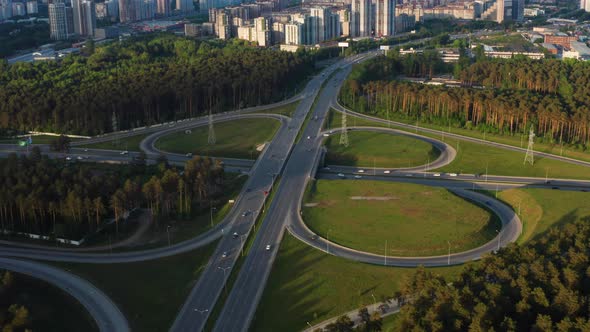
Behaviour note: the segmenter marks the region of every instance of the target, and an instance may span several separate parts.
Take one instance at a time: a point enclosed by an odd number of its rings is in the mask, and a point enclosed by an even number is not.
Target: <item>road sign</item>
[[[338,45],[338,47],[349,47],[349,43],[347,42],[339,42]]]

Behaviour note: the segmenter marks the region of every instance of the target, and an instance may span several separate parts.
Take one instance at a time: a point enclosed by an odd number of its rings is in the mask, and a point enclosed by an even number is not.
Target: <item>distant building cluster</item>
[[[398,12],[403,15],[412,16],[418,21],[422,21],[437,18],[453,18],[458,19],[473,20],[477,19],[495,21],[499,23],[506,21],[522,21],[524,18],[524,0],[485,0],[465,1],[425,0],[416,2],[405,2],[398,6]]]
[[[0,21],[9,19],[18,16],[33,15],[38,14],[38,4],[37,0],[24,0],[20,1],[6,0],[0,0]]]
[[[93,37],[95,33],[96,23],[96,12],[94,0],[72,0],[69,6],[62,0],[54,0],[48,5],[50,32],[51,38],[55,40],[63,40],[75,35]]]
[[[557,56],[561,56],[561,58],[572,58],[582,60],[590,60],[590,48],[582,41],[584,37],[576,34],[567,34],[559,30],[559,25],[550,25],[552,26],[534,27],[533,30],[533,38],[542,38],[543,40],[542,46],[550,53]]]

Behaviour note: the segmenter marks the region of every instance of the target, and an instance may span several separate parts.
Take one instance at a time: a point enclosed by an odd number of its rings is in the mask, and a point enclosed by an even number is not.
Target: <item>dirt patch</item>
[[[314,207],[318,205],[320,203],[308,203],[304,204],[304,207]]]
[[[384,196],[351,196],[350,199],[353,200],[369,200],[384,201],[400,199],[398,197]]]
[[[419,193],[424,196],[432,196],[433,192],[431,191],[427,191]]]
[[[315,203],[317,207],[329,207],[334,205],[337,204],[337,201],[333,200],[322,200],[321,202]]]
[[[256,147],[256,151],[261,152],[264,148],[266,144],[267,143],[262,143],[264,144],[261,144]]]

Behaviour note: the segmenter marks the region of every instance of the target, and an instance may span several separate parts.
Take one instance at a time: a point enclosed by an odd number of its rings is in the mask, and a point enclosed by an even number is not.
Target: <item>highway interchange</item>
[[[216,115],[214,121],[227,121],[249,117],[266,117],[281,120],[281,127],[256,162],[222,158],[227,170],[248,172],[250,176],[230,213],[222,222],[207,232],[192,239],[164,248],[111,254],[99,253],[84,253],[45,248],[36,249],[20,247],[16,244],[2,246],[0,266],[41,278],[65,290],[79,300],[92,314],[102,331],[129,330],[128,324],[116,306],[103,294],[87,282],[55,268],[20,259],[31,259],[106,264],[150,260],[186,252],[220,240],[215,251],[174,321],[171,331],[201,331],[223,290],[257,217],[261,214],[270,191],[276,191],[253,241],[214,328],[215,331],[246,331],[250,324],[270,273],[283,233],[287,230],[307,244],[330,254],[368,263],[396,266],[438,266],[449,264],[448,256],[410,258],[388,257],[361,252],[332,243],[309,230],[300,216],[301,200],[308,181],[313,177],[329,179],[338,178],[336,173],[344,173],[350,180],[358,169],[330,166],[330,170],[323,169],[316,175],[322,154],[323,121],[331,107],[344,111],[336,99],[339,88],[349,72],[351,64],[375,56],[374,52],[339,61],[312,79],[301,94],[294,98],[277,104]],[[483,179],[461,174],[452,178],[445,176],[435,178],[427,171],[440,167],[453,160],[455,153],[453,148],[440,141],[407,132],[402,132],[431,143],[441,151],[441,157],[427,165],[395,170],[386,175],[382,169],[368,170],[362,176],[376,180],[410,182],[444,187],[497,213],[503,224],[498,243],[503,246],[517,239],[522,229],[518,216],[507,206],[489,197],[466,189],[490,189],[523,186],[577,190],[590,190],[590,182],[574,180],[552,180],[550,185],[538,178],[487,176]],[[140,134],[149,134],[141,143],[141,148],[152,161],[162,153],[173,163],[181,165],[187,160],[186,156],[159,151],[154,147],[157,139],[169,133],[206,125],[207,118],[198,118],[93,138],[83,143],[100,142]],[[136,154],[122,155],[118,152],[80,148],[73,149],[72,156],[92,161],[127,162]],[[480,247],[451,255],[451,265],[479,258],[483,254],[497,250],[498,238]],[[301,100],[292,118],[277,115],[252,113],[290,103],[296,100]],[[513,150],[521,149],[496,143],[445,133],[463,139]],[[543,156],[588,166],[590,163],[547,154]],[[9,153],[15,147],[1,145],[0,153]],[[388,128],[369,128],[371,130],[400,133]],[[389,122],[414,131],[415,126]],[[418,128],[423,131],[441,133],[433,130]],[[301,140],[295,142],[301,128]],[[305,116],[311,118],[304,127]],[[388,121],[369,117],[373,121]],[[230,253],[222,258],[224,252]]]

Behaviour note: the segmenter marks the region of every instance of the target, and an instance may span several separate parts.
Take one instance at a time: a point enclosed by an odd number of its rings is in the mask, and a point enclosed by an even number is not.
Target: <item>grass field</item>
[[[286,105],[275,108],[270,109],[258,112],[255,113],[258,113],[277,114],[284,115],[290,117],[292,117],[296,109],[299,104],[299,101],[297,101]]]
[[[2,311],[12,304],[24,305],[29,311],[32,331],[86,331],[90,332],[99,330],[93,318],[81,304],[74,298],[60,289],[50,284],[38,279],[17,273],[13,273],[13,285],[2,291],[2,296],[0,296],[0,307]],[[2,331],[13,331],[7,328]]]
[[[493,238],[500,226],[497,218],[487,211],[464,200],[443,189],[413,184],[371,181],[327,180],[318,180],[311,188],[303,209],[303,216],[306,223],[314,232],[336,243],[352,248],[384,255],[387,240],[387,254],[391,256],[426,256],[447,254],[449,240],[452,252],[462,251],[480,246]]]
[[[137,151],[141,151],[140,146],[141,141],[146,138],[150,134],[141,134],[139,135],[131,136],[119,139],[116,141],[112,141],[90,144],[85,145],[81,145],[80,147],[94,149],[117,150]]]
[[[213,146],[208,144],[208,127],[206,126],[192,129],[192,133],[186,135],[184,132],[174,133],[160,138],[156,143],[156,147],[164,151],[178,153],[186,153],[190,152],[194,154],[222,157],[245,158],[254,159],[260,152],[255,149],[260,144],[271,141],[275,133],[280,126],[280,122],[273,119],[245,119],[216,123],[214,127],[216,142]]]
[[[399,324],[399,315],[397,314],[393,314],[386,317],[382,318],[382,332],[401,332]]]
[[[590,179],[590,167],[586,167],[543,157],[536,156],[534,166],[523,164],[525,153],[485,145],[452,138],[446,135],[436,135],[420,132],[421,135],[432,137],[443,141],[457,149],[457,158],[448,165],[437,170],[445,172],[480,173],[485,174],[487,165],[488,174],[493,175],[540,177],[544,179],[546,175],[550,178]],[[358,126],[366,126],[387,127],[387,125],[380,123],[358,118]],[[328,122],[339,127],[341,116],[338,112],[332,111]],[[355,117],[350,116],[348,122],[349,126],[353,124]],[[452,129],[453,133],[465,134]],[[393,126],[392,128],[407,130]],[[474,131],[462,130],[472,133]]]
[[[205,266],[217,243],[217,241],[205,247],[190,252],[156,260],[135,263],[115,264],[92,264],[56,263],[54,264],[80,276],[89,281],[106,293],[120,308],[130,323],[132,331],[167,331]]]
[[[433,161],[440,155],[440,151],[424,141],[401,135],[372,132],[361,132],[353,131],[348,133],[349,140],[352,144],[347,147],[339,144],[340,134],[334,134],[326,139],[325,144],[328,148],[328,152],[326,156],[326,163],[331,164],[370,167],[389,167],[393,168],[408,167],[419,165],[426,165],[429,161]]]
[[[528,137],[528,133],[517,133],[510,135],[495,134],[490,132],[484,133],[477,130],[465,129],[466,128],[445,127],[441,126],[398,117],[391,116],[390,120],[418,126],[431,129],[440,130],[473,138],[484,139],[488,141],[500,143],[518,147],[526,147]],[[590,151],[585,151],[557,143],[551,143],[543,142],[539,139],[535,140],[535,150],[537,151],[555,154],[575,159],[590,161]],[[383,124],[375,124],[375,122],[351,116],[347,119],[349,127],[355,123],[360,126],[371,124],[375,126],[388,126]],[[341,127],[341,117],[338,112],[330,111],[335,114],[329,124],[332,127]]]
[[[550,227],[566,224],[585,217],[590,217],[590,193],[569,191],[560,191],[548,189],[511,189],[499,193],[498,198],[511,205],[518,214],[520,209],[520,217],[523,223],[523,232],[518,242],[522,244],[527,241],[533,239],[546,232]]]
[[[343,313],[373,303],[373,294],[377,302],[393,296],[400,287],[404,278],[411,276],[416,269],[386,267],[364,264],[329,255],[308,246],[286,233],[284,238],[250,329],[252,331],[281,331],[286,332],[299,331],[307,327],[307,323],[314,324]],[[452,278],[460,273],[462,266],[434,268],[433,272]]]

